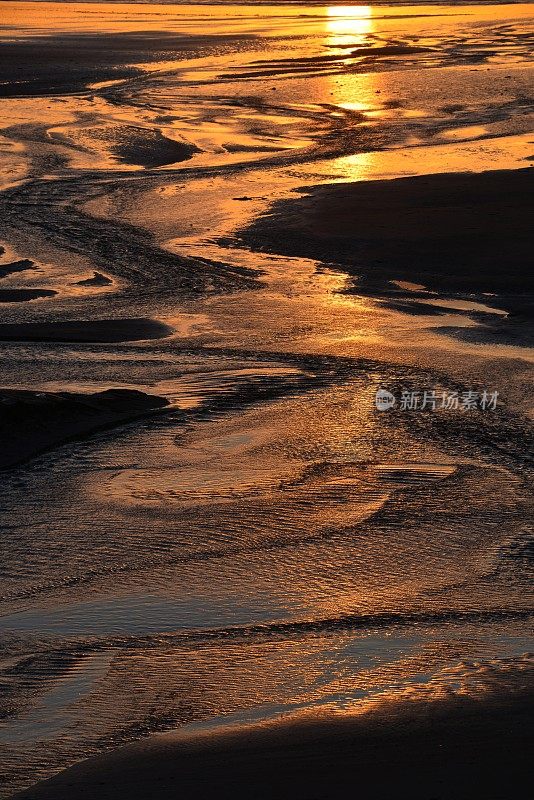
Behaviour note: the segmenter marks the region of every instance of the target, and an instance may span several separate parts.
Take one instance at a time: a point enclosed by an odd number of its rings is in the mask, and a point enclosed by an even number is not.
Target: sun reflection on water
[[[327,15],[326,28],[329,36],[327,42],[330,46],[342,46],[361,43],[367,40],[365,35],[373,31],[373,11],[371,6],[329,6],[326,10]]]
[[[372,6],[329,6],[326,11],[325,27],[326,31],[325,44],[328,48],[346,50],[348,56],[356,48],[369,45],[371,37],[375,29]],[[363,113],[375,110],[378,78],[378,74],[355,74],[348,71],[329,76],[329,94],[332,99],[332,103],[339,107],[342,112],[359,112]],[[346,168],[343,177],[352,180],[363,180],[373,171],[374,153],[359,153],[348,159],[344,159]]]

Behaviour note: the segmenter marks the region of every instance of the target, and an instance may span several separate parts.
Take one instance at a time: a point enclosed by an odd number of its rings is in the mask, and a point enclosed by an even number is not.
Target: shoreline
[[[155,736],[107,754],[88,759],[14,796],[16,800],[67,800],[73,797],[106,800],[169,800],[178,796],[191,800],[246,798],[293,800],[336,800],[360,794],[378,800],[395,797],[399,800],[448,800],[473,799],[512,800],[526,795],[529,780],[530,718],[534,700],[527,690],[516,689],[500,698],[495,690],[476,692],[446,691],[444,687],[432,697],[404,697],[379,701],[365,713],[347,715],[305,713],[270,722],[192,734],[179,731]]]

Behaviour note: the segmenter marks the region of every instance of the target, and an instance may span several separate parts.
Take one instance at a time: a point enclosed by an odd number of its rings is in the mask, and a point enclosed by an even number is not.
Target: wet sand
[[[3,457],[2,500],[3,571],[0,598],[1,795],[116,797],[330,797],[345,795],[428,797],[520,796],[525,757],[531,650],[532,382],[530,253],[526,239],[531,214],[532,80],[528,6],[339,7],[1,3],[0,47],[9,62],[1,88],[0,290],[10,302],[1,303]],[[495,410],[379,413],[374,402],[378,388],[467,393],[499,390]]]
[[[169,404],[165,399],[130,390],[110,390],[92,394],[58,393],[0,389],[0,470],[26,462],[36,455],[66,442],[85,437],[95,432],[120,425],[146,415]]]
[[[1,43],[4,60],[4,78],[0,87],[0,97],[49,96],[56,94],[70,94],[88,89],[90,85],[110,80],[114,81],[141,75],[142,69],[134,65],[157,60],[169,60],[182,58],[192,54],[200,47],[209,47],[210,39],[209,34],[195,37],[158,29],[156,38],[152,31],[135,30],[131,32],[93,31],[83,32],[64,31],[58,36],[53,35],[26,41],[10,41]],[[36,62],[42,67],[37,75],[35,68]]]
[[[16,796],[22,800],[70,800],[73,796],[111,800],[141,800],[149,797],[158,800],[180,797],[197,800],[212,798],[256,798],[291,800],[334,800],[361,795],[378,800],[400,799],[405,800],[468,800],[518,798],[528,795],[530,768],[528,753],[533,741],[530,726],[533,705],[531,694],[509,697],[483,696],[458,696],[377,702],[376,707],[358,715],[305,714],[272,723],[188,734],[165,734],[82,763]]]
[[[52,297],[57,293],[52,290],[40,289],[34,288],[36,289],[0,289],[0,303],[17,302],[23,302],[45,297]]]
[[[35,269],[32,261],[28,259],[20,259],[20,260],[13,262],[0,265],[0,278],[3,278],[9,275],[14,274],[28,270]],[[3,255],[3,249],[0,249],[0,255]]]
[[[429,175],[383,181],[340,183],[303,190],[302,196],[275,204],[266,218],[261,218],[241,234],[249,244],[282,254],[314,258],[339,265],[357,277],[354,290],[401,280],[422,284],[426,290],[452,293],[499,294],[490,302],[503,308],[500,295],[514,295],[524,309],[533,292],[531,220],[534,212],[534,169],[523,170]],[[403,294],[397,284],[397,295]]]
[[[9,323],[0,324],[0,341],[57,342],[116,342],[157,339],[168,336],[172,333],[172,328],[155,320],[139,318],[132,319],[90,320],[74,320],[49,322]]]

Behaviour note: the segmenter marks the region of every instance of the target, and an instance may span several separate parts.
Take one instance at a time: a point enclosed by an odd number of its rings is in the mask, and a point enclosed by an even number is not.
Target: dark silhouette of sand
[[[113,281],[98,271],[94,271],[93,277],[81,280],[76,282],[76,285],[83,286],[92,286],[99,287],[111,285]]]
[[[522,293],[533,290],[531,221],[534,214],[533,169],[527,168],[522,170],[428,175],[388,180],[334,184],[306,189],[301,197],[277,203],[269,216],[261,218],[245,232],[245,239],[265,249],[284,254],[304,256],[342,264],[351,274],[361,276],[367,281],[407,280],[423,284],[430,289],[450,291]]]
[[[86,761],[17,796],[22,800],[70,800],[74,798],[97,800],[175,800],[242,799],[275,800],[339,800],[353,797],[368,800],[507,800],[528,796],[531,698],[519,695],[493,701],[444,694],[438,701],[389,702],[364,715],[287,719],[281,722],[195,735],[166,734]]]
[[[55,296],[57,291],[38,288],[23,288],[1,289],[0,287],[0,303],[22,302],[42,298]]]
[[[155,320],[140,318],[130,319],[40,322],[26,323],[12,323],[0,324],[0,341],[95,342],[114,342],[144,340],[161,338],[172,334],[172,329],[166,325]]]
[[[35,392],[22,390],[0,389],[0,470],[26,461],[37,454],[69,440],[84,437],[93,432],[132,420],[168,405],[168,401],[163,398],[145,394],[139,391],[114,389],[90,394],[66,392]]]
[[[140,75],[142,71],[138,65],[151,62],[176,60],[194,54],[200,46],[208,52],[216,49],[225,37],[196,36],[160,30],[154,31],[63,33],[46,37],[32,36],[0,42],[0,55],[3,77],[0,86],[0,97],[17,97],[76,93],[88,88],[93,83],[111,80],[117,80]],[[248,37],[232,36],[229,40]]]
[[[146,168],[154,168],[190,159],[196,153],[200,152],[198,147],[187,142],[176,141],[165,136],[159,131],[131,126],[125,126],[120,137],[111,147],[112,152],[118,157],[121,162],[140,165]]]
[[[36,269],[33,262],[29,259],[21,259],[10,263],[0,265],[0,278],[3,278],[9,275],[28,270]],[[3,252],[3,248],[0,248],[0,256]]]
[[[534,216],[533,169],[477,173],[450,173],[384,180],[335,184],[303,190],[302,196],[276,203],[270,214],[259,219],[239,235],[249,245],[274,253],[314,258],[346,270],[355,280],[346,292],[378,298],[389,308],[411,314],[437,317],[451,312],[450,308],[439,306],[439,299],[467,299],[507,312],[507,316],[489,313],[479,314],[468,310],[454,312],[474,318],[480,325],[471,328],[437,327],[438,331],[476,343],[491,342],[504,345],[530,346],[533,340],[534,296],[531,221]],[[429,296],[429,291],[437,294],[434,307],[417,301]],[[400,287],[398,281],[424,286],[426,292]]]

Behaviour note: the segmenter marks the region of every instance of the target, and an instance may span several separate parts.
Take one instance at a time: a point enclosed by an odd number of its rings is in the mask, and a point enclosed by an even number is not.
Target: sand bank
[[[85,436],[97,430],[121,424],[167,405],[166,399],[131,390],[109,390],[88,395],[68,392],[51,393],[6,389],[0,389],[0,470],[28,460],[36,454],[68,440]]]
[[[155,320],[142,318],[84,321],[67,321],[0,324],[0,341],[27,341],[107,343],[111,342],[132,341],[162,338],[171,334],[173,330],[168,326]]]
[[[38,288],[14,288],[12,289],[0,289],[0,303],[24,302],[36,299],[55,296],[57,291]]]
[[[531,698],[515,694],[503,700],[444,694],[436,701],[418,700],[380,703],[370,712],[352,716],[298,717],[279,722],[196,735],[166,734],[84,762],[17,796],[26,800],[66,800],[74,797],[107,800],[227,798],[275,798],[291,800],[333,800],[353,797],[410,799],[511,798],[526,796],[528,769],[528,716],[532,709]]]
[[[199,49],[209,51],[220,45],[221,40],[231,41],[236,38],[231,36],[187,35],[164,30],[150,31],[136,31],[62,32],[59,36],[55,30],[50,36],[27,36],[20,40],[5,40],[1,42],[1,51],[4,57],[4,78],[0,87],[0,97],[18,97],[76,93],[88,89],[92,84],[110,80],[114,81],[141,75],[141,65],[155,61],[167,61],[178,60],[194,53]]]
[[[3,278],[9,275],[28,270],[35,269],[34,263],[29,259],[22,259],[6,264],[0,264],[0,278]],[[2,255],[5,249],[0,248],[0,255]]]
[[[270,215],[262,218],[245,232],[245,239],[263,248],[284,254],[304,256],[342,264],[351,274],[361,276],[367,281],[403,280],[423,284],[427,289],[451,291],[521,293],[534,290],[534,280],[531,268],[532,248],[530,227],[534,209],[533,188],[534,170],[526,170],[428,175],[397,179],[334,184],[306,189],[300,197],[276,203]]]

